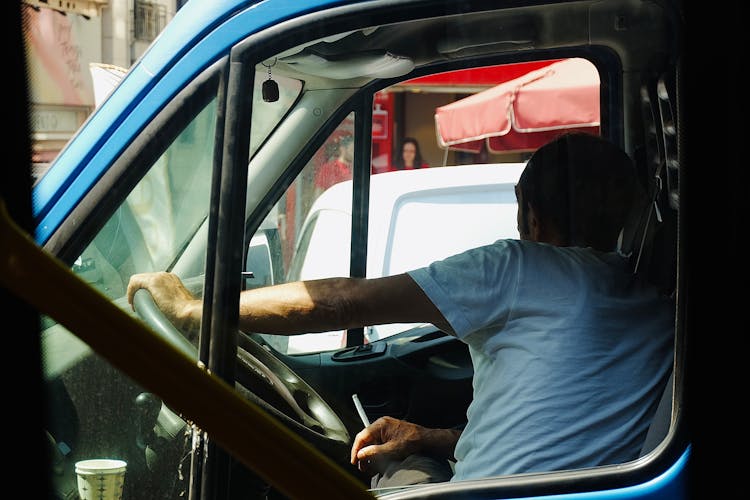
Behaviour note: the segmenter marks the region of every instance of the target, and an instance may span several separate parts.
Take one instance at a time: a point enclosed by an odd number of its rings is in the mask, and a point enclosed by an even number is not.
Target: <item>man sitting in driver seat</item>
[[[673,362],[674,303],[644,280],[635,279],[627,258],[617,252],[618,236],[641,193],[632,162],[625,152],[600,137],[578,133],[563,135],[537,150],[528,162],[516,188],[520,239],[502,239],[403,274],[374,279],[336,278],[283,284],[241,292],[239,326],[246,331],[288,335],[327,331],[389,323],[431,323],[468,344],[474,368],[473,399],[468,409],[465,429],[431,429],[389,417],[378,419],[356,436],[351,451],[351,463],[380,479],[376,486],[470,479],[519,473],[571,469],[626,462],[637,457]],[[139,288],[148,288],[157,304],[178,327],[197,328],[203,304],[192,296],[174,274],[164,273],[134,274],[127,289],[130,303]],[[455,475],[447,464],[455,460]]]

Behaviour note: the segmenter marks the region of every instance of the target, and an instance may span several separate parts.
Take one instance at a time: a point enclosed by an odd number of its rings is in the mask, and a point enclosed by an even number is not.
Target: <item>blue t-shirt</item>
[[[602,253],[589,248],[561,247],[520,240],[500,240],[492,244],[473,249],[409,273],[450,323],[457,337],[468,344],[474,367],[473,400],[467,412],[468,421],[455,450],[456,465],[453,481],[527,472],[572,469],[630,461],[637,457],[673,363],[674,303],[650,287],[633,285],[625,260],[616,253]]]

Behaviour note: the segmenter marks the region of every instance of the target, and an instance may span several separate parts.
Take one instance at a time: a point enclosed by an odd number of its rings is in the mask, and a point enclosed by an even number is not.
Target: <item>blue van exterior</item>
[[[408,2],[340,0],[265,0],[261,1],[227,0],[204,2],[192,0],[181,9],[145,54],[134,64],[115,91],[89,118],[34,187],[32,197],[36,244],[43,248],[51,243],[54,250],[66,247],[59,233],[72,232],[69,219],[75,208],[87,198],[117,160],[128,153],[130,145],[146,131],[152,133],[154,120],[199,76],[215,65],[225,64],[227,74],[232,64],[239,65],[254,57],[263,62],[263,57],[245,55],[249,39],[254,37],[283,48],[290,43],[282,37],[303,32],[302,27],[309,20],[319,27],[327,16],[353,31],[366,24],[357,16],[393,17],[393,23],[456,13],[456,7],[447,2],[421,1]],[[670,430],[655,450],[632,463],[592,471],[584,470],[553,472],[542,478],[515,477],[496,483],[440,486],[430,486],[420,492],[406,490],[377,493],[384,498],[498,498],[580,500],[588,499],[679,500],[688,498],[688,470],[691,448],[681,411],[682,377],[678,375],[675,395],[669,401],[672,416]],[[638,94],[631,80],[617,81],[610,72],[608,81],[614,90],[602,103],[615,108],[624,94]],[[310,359],[286,360],[299,371],[310,373],[317,366],[336,363],[324,353]],[[609,129],[613,136],[623,138],[631,111],[606,111],[613,123]],[[621,4],[640,13],[631,1],[606,0],[591,7],[592,16],[610,4]],[[470,12],[503,8],[482,1],[467,3],[466,10]],[[522,2],[520,6],[539,4],[538,10],[571,2]],[[679,16],[679,6],[665,1],[666,17]],[[550,47],[545,56],[566,53],[562,48]],[[515,62],[505,51],[498,59],[505,63]],[[520,49],[515,60],[519,61],[532,57]],[[611,65],[626,73],[628,62]],[[430,68],[426,67],[409,76],[424,76]],[[628,136],[623,142],[633,143],[639,139]],[[665,64],[660,70],[667,72],[674,69]],[[676,52],[664,58],[670,60],[679,56]],[[662,3],[644,2],[650,7]],[[542,488],[534,483],[547,481]],[[681,362],[678,358],[675,366],[680,370]],[[269,187],[268,198],[275,196]],[[317,498],[312,490],[309,498]],[[389,8],[398,14],[388,14]],[[78,225],[88,224],[84,219]]]

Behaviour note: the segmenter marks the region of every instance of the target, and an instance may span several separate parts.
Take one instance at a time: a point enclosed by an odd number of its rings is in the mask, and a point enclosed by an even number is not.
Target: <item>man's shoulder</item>
[[[558,273],[569,276],[576,274],[602,274],[611,275],[611,272],[626,271],[626,260],[615,252],[602,252],[591,248],[553,245],[549,243],[510,239],[512,240],[499,240],[491,246],[498,257],[517,262],[518,266],[522,273],[527,274],[531,271],[535,273],[550,273],[550,275]]]
[[[491,243],[469,249],[455,256],[470,259],[484,259],[489,257],[514,259],[523,256],[528,256],[531,258],[541,258],[545,255],[560,254],[560,248],[555,246],[531,241],[512,238],[504,238],[495,240]]]
[[[498,239],[490,245],[489,248],[496,251],[511,252],[516,252],[529,255],[550,256],[555,255],[564,256],[569,255],[565,248],[571,249],[573,247],[561,247],[547,243],[512,238]],[[579,251],[577,249],[573,251]]]

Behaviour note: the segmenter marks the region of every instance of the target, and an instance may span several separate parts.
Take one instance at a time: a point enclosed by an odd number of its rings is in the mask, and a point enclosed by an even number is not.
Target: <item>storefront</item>
[[[100,18],[72,12],[37,7],[31,2],[22,4],[24,20],[24,35],[27,54],[28,84],[31,107],[30,112],[30,125],[32,133],[32,161],[35,175],[40,175],[94,109],[94,95],[88,63],[101,60],[101,25]]]
[[[446,160],[446,150],[439,145],[435,125],[435,109],[441,107],[554,63],[557,60],[549,60],[493,66],[477,69],[453,71],[410,80],[381,91],[376,97],[373,130],[373,168],[379,171],[391,170],[398,145],[404,137],[412,137],[418,140],[422,154],[430,166],[440,166],[446,161],[450,164],[483,163],[494,161],[519,161],[519,153],[491,153],[485,150],[473,152],[450,150]]]

